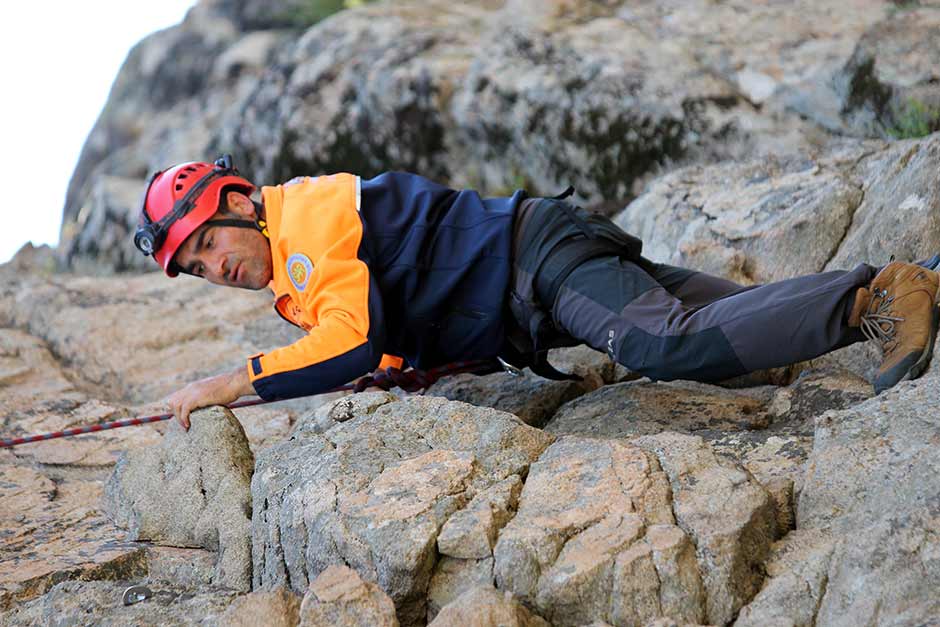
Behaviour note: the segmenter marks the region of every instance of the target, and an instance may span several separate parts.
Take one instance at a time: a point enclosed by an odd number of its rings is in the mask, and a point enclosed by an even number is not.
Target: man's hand
[[[231,372],[200,380],[190,384],[170,396],[166,400],[170,410],[186,431],[190,426],[189,415],[192,410],[213,405],[226,405],[236,400],[242,396],[253,394],[254,390],[244,366]]]

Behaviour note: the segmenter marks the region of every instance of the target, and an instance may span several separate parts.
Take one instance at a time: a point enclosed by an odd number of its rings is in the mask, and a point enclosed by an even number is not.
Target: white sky
[[[86,0],[78,2],[61,1],[8,3],[0,24],[0,140],[0,183],[7,199],[0,208],[0,263],[6,262],[26,241],[56,245],[67,186],[83,144],[106,101],[111,84],[131,47],[149,33],[179,23],[196,0]]]

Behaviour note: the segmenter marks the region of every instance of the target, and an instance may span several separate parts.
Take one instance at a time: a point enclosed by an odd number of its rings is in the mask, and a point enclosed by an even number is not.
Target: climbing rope
[[[404,371],[391,367],[378,374],[366,376],[352,383],[336,387],[321,394],[343,391],[361,392],[370,387],[376,387],[387,391],[396,386],[408,392],[415,392],[428,388],[441,378],[463,373],[485,374],[502,370],[501,362],[493,359],[455,362],[425,371],[411,369]],[[7,448],[23,444],[108,430],[123,427],[141,425],[171,419],[174,415],[170,413],[114,421],[83,426],[42,434],[0,439],[0,448]],[[259,398],[232,403],[225,407],[232,409],[260,405],[278,401],[268,401]]]

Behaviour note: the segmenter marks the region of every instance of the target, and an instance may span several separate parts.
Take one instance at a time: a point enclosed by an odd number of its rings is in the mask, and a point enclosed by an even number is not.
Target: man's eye
[[[212,248],[213,244],[213,238],[210,237],[207,241],[206,243],[206,247],[207,249]]]
[[[200,277],[204,276],[205,273],[204,266],[200,264],[197,268],[197,273]]]

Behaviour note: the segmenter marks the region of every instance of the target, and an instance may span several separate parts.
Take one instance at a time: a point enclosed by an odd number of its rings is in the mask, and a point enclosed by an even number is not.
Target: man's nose
[[[217,278],[223,280],[227,278],[228,266],[227,256],[221,254],[214,257],[211,261],[211,265]]]

